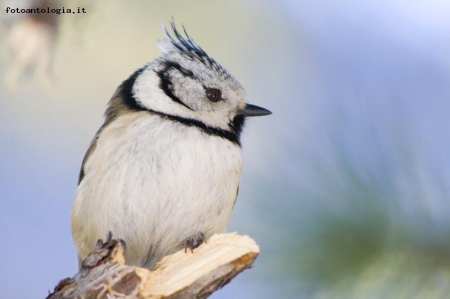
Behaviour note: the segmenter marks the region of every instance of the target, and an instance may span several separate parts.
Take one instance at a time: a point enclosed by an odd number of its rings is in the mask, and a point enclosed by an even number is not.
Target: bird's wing
[[[238,196],[239,190],[239,185],[238,185],[236,193],[236,195],[235,199],[233,203],[233,209],[234,207]]]
[[[78,181],[78,185],[80,184],[83,179],[85,175],[85,170],[84,168],[85,164],[94,151],[96,147],[97,141],[99,137],[99,133],[97,133],[93,140],[92,140],[86,153],[83,159],[79,175]],[[102,126],[99,131],[103,129],[103,126]]]
[[[83,179],[85,175],[85,171],[84,167],[89,158],[93,153],[96,147],[98,139],[105,128],[121,115],[130,111],[124,102],[124,98],[122,94],[122,86],[120,86],[114,95],[109,102],[108,107],[105,114],[105,120],[103,124],[97,132],[95,136],[91,142],[87,151],[83,159],[82,164],[79,175],[78,184],[80,184]]]

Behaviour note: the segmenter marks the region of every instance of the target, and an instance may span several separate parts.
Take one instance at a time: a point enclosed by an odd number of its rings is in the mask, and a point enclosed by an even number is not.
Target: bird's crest
[[[171,21],[170,23],[174,36],[173,38],[163,24],[161,25],[164,36],[164,40],[158,42],[158,46],[164,55],[168,55],[173,53],[177,53],[187,57],[191,60],[196,60],[203,63],[208,66],[214,68],[214,69],[227,77],[230,77],[230,74],[218,63],[210,56],[188,35],[184,26],[182,26],[184,35],[179,32],[176,27],[174,21]]]

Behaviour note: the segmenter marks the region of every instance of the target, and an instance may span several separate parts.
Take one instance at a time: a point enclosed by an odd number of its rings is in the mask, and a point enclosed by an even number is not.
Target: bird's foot
[[[206,243],[205,237],[204,233],[200,232],[197,233],[197,234],[188,238],[185,242],[185,252],[186,254],[188,247],[190,250],[192,254],[193,252],[193,250],[198,247],[204,242]]]
[[[112,239],[112,232],[110,231],[108,231],[106,235],[106,238],[104,242],[103,239],[98,239],[96,245],[96,249],[106,249],[114,247],[117,243],[121,243],[121,245],[124,249],[125,252],[126,248],[126,244],[124,240],[119,238],[117,239]]]
[[[95,250],[90,253],[81,263],[81,270],[93,268],[101,264],[104,264],[108,262],[117,262],[121,264],[125,264],[123,253],[126,249],[126,243],[121,239],[112,239],[112,232],[107,232],[105,241],[102,239],[98,239]]]

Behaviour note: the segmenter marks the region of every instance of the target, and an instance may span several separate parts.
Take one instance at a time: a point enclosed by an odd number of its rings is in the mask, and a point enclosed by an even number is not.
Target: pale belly
[[[240,148],[227,140],[202,133],[196,128],[188,127],[168,121],[161,123],[155,118],[124,118],[125,126],[108,127],[104,130],[98,141],[94,152],[86,163],[85,176],[77,190],[74,201],[72,215],[72,230],[79,254],[82,259],[93,250],[98,239],[104,237],[109,230],[113,233],[113,237],[124,239],[127,244],[126,258],[127,264],[151,266],[165,255],[182,248],[186,239],[200,231],[207,237],[225,231],[236,196],[241,167],[241,159]]]

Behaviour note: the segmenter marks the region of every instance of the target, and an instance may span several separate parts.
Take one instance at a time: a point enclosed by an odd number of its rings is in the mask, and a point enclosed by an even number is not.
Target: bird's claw
[[[206,243],[205,237],[204,233],[200,232],[197,233],[197,234],[188,238],[185,242],[185,253],[187,253],[187,249],[189,248],[191,252],[192,254],[193,252],[193,250],[198,247],[204,242]]]

